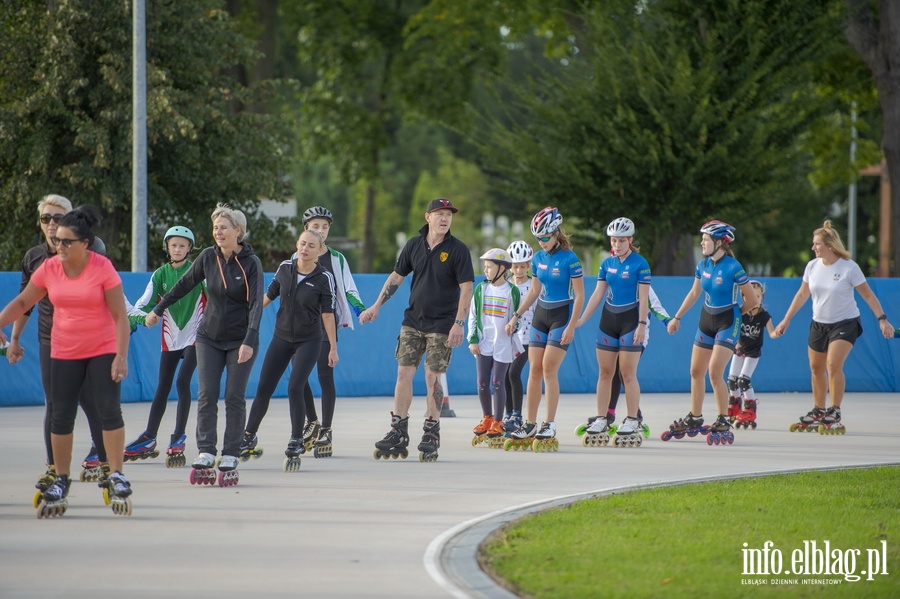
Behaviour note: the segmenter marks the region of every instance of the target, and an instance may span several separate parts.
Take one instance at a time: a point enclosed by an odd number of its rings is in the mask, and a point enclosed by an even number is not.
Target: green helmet
[[[189,228],[182,226],[172,226],[166,233],[164,237],[164,250],[167,250],[167,242],[170,237],[180,237],[188,239],[192,248],[195,244],[195,240],[193,232]]]

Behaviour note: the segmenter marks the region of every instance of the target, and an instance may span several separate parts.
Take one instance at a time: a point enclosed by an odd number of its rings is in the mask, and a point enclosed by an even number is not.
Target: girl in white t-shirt
[[[840,410],[845,388],[843,365],[862,329],[859,310],[854,295],[855,288],[877,317],[882,334],[888,338],[893,337],[893,328],[860,268],[850,257],[836,230],[832,228],[830,221],[826,220],[821,228],[814,230],[812,248],[816,257],[807,264],[800,287],[781,322],[775,329],[775,337],[785,334],[792,318],[810,296],[813,301],[813,316],[808,339],[808,353],[812,378],[812,388],[815,405],[791,430],[802,430],[819,426],[820,432],[831,431],[843,433]],[[827,389],[831,389],[831,406],[825,410],[825,398]]]
[[[506,332],[506,325],[512,321],[512,316],[518,310],[521,298],[518,287],[506,279],[513,261],[507,251],[499,248],[491,248],[482,257],[486,279],[476,286],[470,306],[468,322],[468,338],[470,352],[476,357],[478,393],[484,416],[472,431],[476,436],[473,441],[473,446],[490,438],[500,440],[504,432],[502,420],[506,404],[506,380],[509,367],[516,357],[524,351],[518,335],[514,332],[510,334]]]

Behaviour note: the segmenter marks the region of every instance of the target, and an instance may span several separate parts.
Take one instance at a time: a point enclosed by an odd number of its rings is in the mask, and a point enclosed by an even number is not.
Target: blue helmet
[[[734,242],[735,238],[735,228],[732,226],[724,222],[716,220],[713,220],[706,223],[701,227],[700,232],[703,234],[707,234],[713,239],[720,239],[730,243]]]

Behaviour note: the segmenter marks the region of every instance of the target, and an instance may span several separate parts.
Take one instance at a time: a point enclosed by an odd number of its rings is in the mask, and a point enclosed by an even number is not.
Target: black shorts
[[[852,346],[863,331],[860,318],[852,318],[834,323],[825,324],[814,321],[811,322],[808,339],[808,346],[811,350],[822,353],[826,352],[829,344],[834,341],[840,340],[849,342]]]

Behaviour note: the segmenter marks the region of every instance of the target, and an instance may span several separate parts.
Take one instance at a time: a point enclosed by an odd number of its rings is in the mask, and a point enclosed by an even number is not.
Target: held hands
[[[361,325],[374,321],[378,317],[379,309],[373,306],[368,308],[361,313],[359,317],[359,321]]]
[[[469,350],[474,356],[478,356],[480,352],[478,343],[471,343],[469,346]]]
[[[676,318],[672,318],[669,322],[667,326],[667,332],[671,335],[678,331],[680,328],[680,320]]]
[[[517,331],[518,327],[518,320],[512,320],[505,325],[504,329],[507,335],[510,336]]]
[[[790,321],[789,319],[785,318],[776,326],[773,335],[775,339],[781,336],[787,331]]]
[[[884,319],[879,321],[879,325],[882,333],[885,338],[893,338],[894,334],[894,328],[892,324],[888,320]]]
[[[19,344],[18,340],[11,339],[7,348],[7,357],[9,364],[13,365],[15,364],[24,357],[24,348]],[[2,335],[2,331],[0,331],[0,335]]]
[[[647,325],[639,324],[633,335],[633,343],[636,345],[642,345],[646,337],[646,331]]]
[[[145,327],[151,328],[157,324],[159,320],[159,316],[155,313],[151,311],[146,316],[144,320]]]

